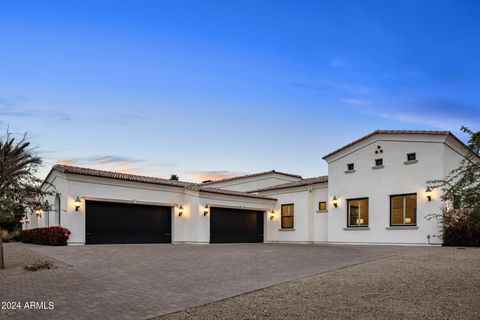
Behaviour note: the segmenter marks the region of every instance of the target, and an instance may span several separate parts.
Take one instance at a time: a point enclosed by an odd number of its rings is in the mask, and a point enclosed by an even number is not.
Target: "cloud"
[[[462,121],[450,119],[449,120],[415,114],[409,113],[399,113],[395,114],[395,113],[390,114],[386,113],[379,114],[379,116],[390,120],[394,120],[400,122],[416,124],[425,125],[440,129],[458,129],[462,125],[463,125]]]
[[[463,125],[474,127],[478,127],[480,120],[480,111],[477,107],[457,101],[444,99],[432,100],[419,99],[415,101],[405,102],[400,105],[398,103],[384,103],[382,107],[377,106],[369,113],[383,118],[405,123],[410,123],[424,125],[440,129],[457,130]]]
[[[138,114],[124,113],[118,113],[113,116],[100,116],[96,118],[97,121],[102,123],[103,124],[124,125],[131,125],[133,121],[134,122],[140,123],[145,123],[145,121],[148,121],[152,119],[147,116],[139,115]]]
[[[353,105],[368,105],[372,102],[370,100],[364,99],[341,99],[342,102]]]
[[[148,163],[155,164],[158,166],[169,167],[174,165],[170,163],[152,162],[148,160],[128,157],[123,156],[107,155],[103,155],[101,156],[74,157],[66,157],[57,159],[58,162],[64,164],[78,165],[89,164],[99,164],[103,165],[110,164],[129,164]]]
[[[349,67],[349,64],[347,60],[345,59],[335,58],[331,58],[329,62],[329,66],[333,68],[344,68]]]
[[[9,107],[13,107],[18,105],[18,102],[11,99],[8,99],[4,97],[0,97],[0,106]]]
[[[0,104],[0,116],[7,117],[33,118],[46,118],[65,121],[71,120],[71,117],[66,113],[57,111],[49,110],[42,110],[24,109],[17,107],[19,106],[13,107],[7,106]]]
[[[339,67],[343,65],[341,60],[339,59],[334,58],[330,60],[329,66],[334,67]]]
[[[374,88],[362,85],[351,83],[343,83],[321,79],[322,80],[317,81],[293,82],[291,84],[296,87],[304,89],[318,91],[328,96],[349,95],[370,95],[374,93]]]
[[[196,181],[200,182],[208,180],[217,180],[229,178],[241,175],[243,175],[246,173],[231,171],[221,170],[219,171],[196,171],[187,173],[187,175]]]
[[[55,159],[54,163],[76,166],[90,167],[105,170],[134,174],[145,174],[154,175],[162,168],[169,167],[173,167],[174,165],[170,163],[166,163],[156,162],[145,159],[141,159],[114,155],[102,155],[100,156],[74,157],[64,157]]]

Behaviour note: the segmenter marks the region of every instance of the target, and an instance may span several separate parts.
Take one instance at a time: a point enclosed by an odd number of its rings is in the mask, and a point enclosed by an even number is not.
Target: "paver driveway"
[[[283,282],[417,249],[410,247],[323,245],[264,244],[181,245],[106,245],[71,247],[52,247],[27,245],[32,249],[62,261],[73,267],[40,272],[0,280],[1,301],[52,301],[55,305],[55,310],[43,310],[1,311],[0,319],[145,319],[218,300]]]

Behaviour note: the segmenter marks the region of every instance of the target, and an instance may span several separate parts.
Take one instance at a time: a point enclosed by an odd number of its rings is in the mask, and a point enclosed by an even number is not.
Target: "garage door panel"
[[[263,236],[264,216],[263,212],[259,211],[245,210],[225,208],[211,208],[210,225],[210,243],[250,243],[263,242]]]
[[[132,204],[92,201],[87,201],[86,206],[86,244],[142,243],[171,243],[171,208],[158,206]]]

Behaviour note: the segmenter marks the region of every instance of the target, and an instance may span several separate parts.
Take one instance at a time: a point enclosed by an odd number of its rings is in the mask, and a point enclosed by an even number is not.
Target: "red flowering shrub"
[[[67,241],[71,233],[68,229],[58,226],[52,227],[31,229],[22,231],[22,242],[29,243],[44,245],[57,246],[62,246],[67,245]]]

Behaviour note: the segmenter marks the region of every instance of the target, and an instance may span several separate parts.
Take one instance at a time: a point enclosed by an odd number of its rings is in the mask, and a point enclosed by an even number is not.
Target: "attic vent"
[[[382,147],[378,145],[377,148],[377,150],[375,150],[375,154],[383,153],[383,151]]]

